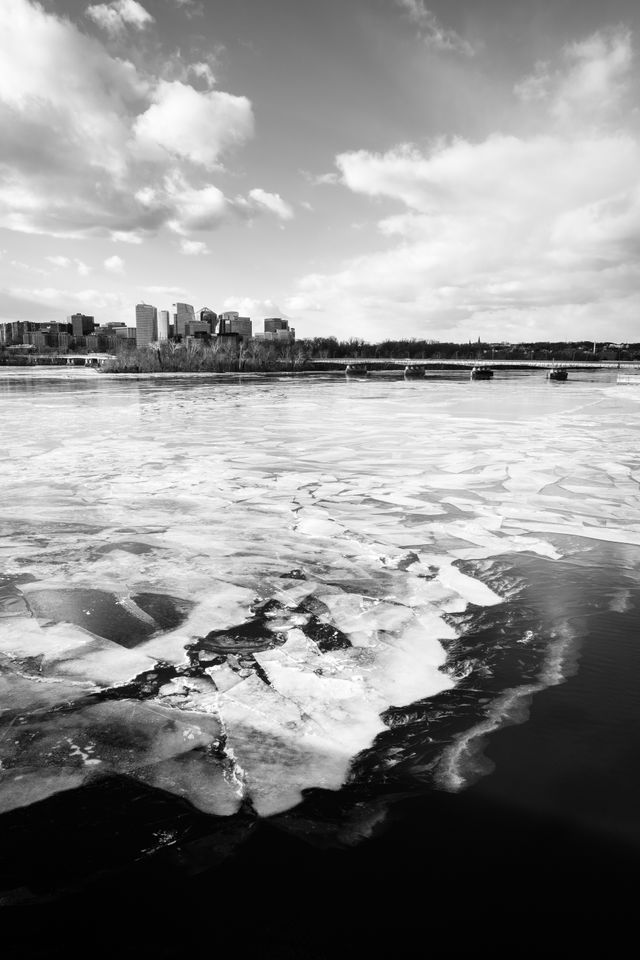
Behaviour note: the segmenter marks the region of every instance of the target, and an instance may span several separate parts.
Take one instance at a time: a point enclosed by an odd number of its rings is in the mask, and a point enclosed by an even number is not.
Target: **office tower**
[[[72,328],[72,334],[74,338],[80,338],[92,334],[95,328],[94,317],[92,316],[87,316],[80,313],[77,313],[67,317],[67,322],[71,324]]]
[[[158,337],[157,308],[151,305],[141,303],[136,306],[136,347],[142,347],[146,346],[152,342],[157,341]]]
[[[201,323],[207,323],[209,326],[209,332],[213,335],[216,331],[216,327],[218,318],[216,313],[207,307],[203,307],[198,312],[198,318]]]
[[[168,310],[162,310],[159,312],[158,323],[158,340],[168,340],[169,336],[170,318],[170,314]]]
[[[252,338],[252,323],[250,318],[236,316],[235,318],[228,321],[227,324],[227,332],[233,333],[237,333],[244,342]]]
[[[192,305],[184,303],[173,303],[174,336],[183,338],[185,335],[185,327],[187,323],[195,322],[195,312]]]
[[[279,330],[289,330],[288,320],[279,318],[268,318],[264,320],[264,332],[275,332]]]

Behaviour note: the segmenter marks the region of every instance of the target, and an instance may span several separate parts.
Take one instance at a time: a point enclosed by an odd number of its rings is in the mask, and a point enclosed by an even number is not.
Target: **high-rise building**
[[[200,322],[209,324],[209,331],[212,335],[215,334],[218,317],[216,313],[207,307],[202,307],[198,312],[198,318]]]
[[[67,321],[72,327],[72,334],[74,338],[80,338],[92,334],[95,328],[94,317],[77,313],[67,317]]]
[[[170,314],[168,310],[160,310],[158,318],[158,340],[168,340],[170,333]]]
[[[228,322],[228,332],[237,333],[244,342],[252,338],[252,322],[250,318],[246,317],[238,317],[235,319]]]
[[[236,311],[226,311],[219,315],[219,335],[230,334],[237,334],[244,343],[252,337],[252,324],[250,318],[246,317],[240,317]]]
[[[237,311],[226,311],[220,313],[218,318],[219,320],[219,329],[218,331],[220,335],[224,335],[225,333],[230,332],[230,322],[236,320],[239,315]]]
[[[258,339],[268,341],[273,341],[285,343],[290,342],[295,340],[295,329],[289,327],[289,321],[281,318],[267,318],[264,322],[264,334],[258,335]]]
[[[207,338],[210,334],[210,326],[207,322],[194,321],[185,325],[185,337],[194,337]]]
[[[192,305],[184,303],[173,303],[174,337],[185,337],[185,327],[187,323],[195,322],[195,311]]]
[[[264,329],[265,333],[270,332],[275,332],[279,330],[289,330],[288,320],[280,318],[266,318],[264,321]]]
[[[156,307],[142,303],[136,305],[136,347],[144,347],[158,339],[158,332],[157,311]]]

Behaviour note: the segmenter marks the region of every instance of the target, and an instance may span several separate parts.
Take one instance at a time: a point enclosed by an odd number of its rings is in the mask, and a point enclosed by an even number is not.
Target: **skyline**
[[[319,7],[278,0],[266,10],[255,0],[230,5],[182,0],[124,0],[95,4],[70,0],[4,0],[0,13],[0,108],[5,136],[0,147],[0,321],[52,319],[78,310],[125,322],[139,300],[213,303],[254,317],[285,316],[301,336],[410,337],[462,341],[609,339],[635,342],[640,301],[634,257],[640,238],[640,139],[636,107],[638,11],[629,0],[614,0],[604,11],[593,2],[510,4],[493,0],[425,4],[419,0],[356,0],[345,9],[334,0]]]

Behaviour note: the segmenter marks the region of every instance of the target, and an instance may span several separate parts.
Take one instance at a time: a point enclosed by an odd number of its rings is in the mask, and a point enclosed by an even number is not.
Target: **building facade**
[[[154,306],[143,303],[136,305],[136,347],[143,347],[158,340],[158,333],[157,310]]]
[[[93,333],[95,326],[94,317],[77,313],[67,317],[67,322],[71,324],[73,337],[76,338],[84,337]]]
[[[190,304],[177,302],[173,304],[173,314],[174,336],[182,338],[185,336],[185,332],[186,324],[195,322],[195,314],[194,307]]]
[[[168,340],[170,335],[170,314],[168,310],[160,310],[158,317],[158,340]]]
[[[198,318],[199,322],[208,324],[209,328],[209,332],[213,335],[215,335],[218,318],[217,314],[214,311],[207,307],[203,307],[198,312]]]

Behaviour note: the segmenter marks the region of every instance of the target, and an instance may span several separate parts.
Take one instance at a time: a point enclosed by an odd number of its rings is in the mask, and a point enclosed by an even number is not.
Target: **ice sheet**
[[[384,730],[383,711],[431,696],[455,683],[446,667],[446,646],[454,634],[447,615],[502,602],[494,590],[458,570],[456,562],[526,551],[557,559],[576,537],[640,545],[639,463],[635,445],[640,407],[607,387],[570,383],[561,391],[517,380],[480,395],[475,384],[420,383],[408,394],[392,382],[228,382],[204,379],[58,378],[30,372],[4,379],[0,519],[4,536],[0,589],[1,722],[34,733],[30,750],[6,735],[0,781],[0,805],[24,804],[110,771],[121,771],[186,797],[203,810],[226,816],[246,802],[266,816],[298,803],[306,788],[336,789],[348,778],[353,758]],[[207,660],[202,638],[258,623],[269,644]],[[130,649],[76,600],[102,590],[103,610],[117,597],[125,632],[128,615],[136,620],[140,634]],[[182,623],[162,626],[133,599],[147,594],[177,598],[185,604]],[[106,749],[104,716],[120,747]],[[262,616],[255,610],[272,600],[277,604]]]

